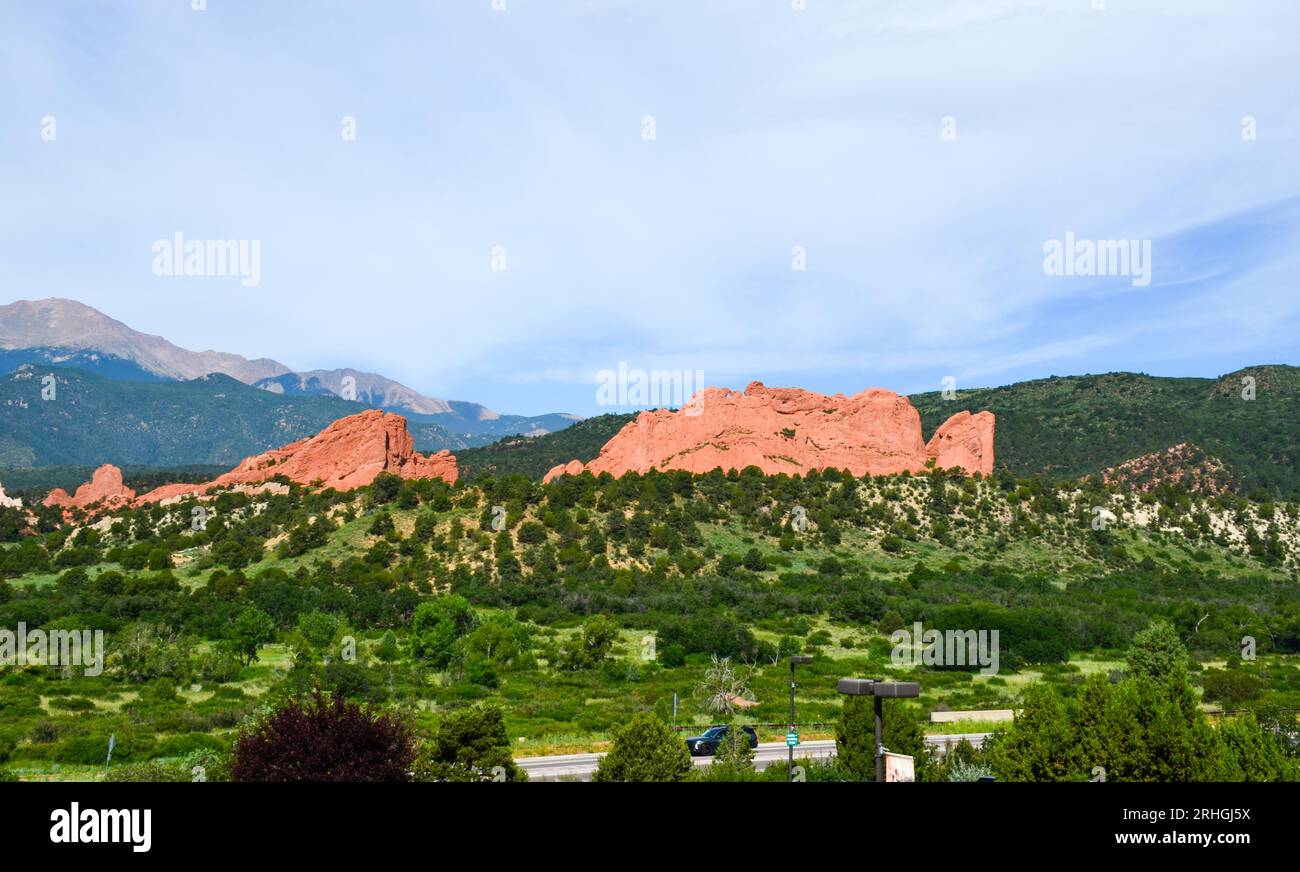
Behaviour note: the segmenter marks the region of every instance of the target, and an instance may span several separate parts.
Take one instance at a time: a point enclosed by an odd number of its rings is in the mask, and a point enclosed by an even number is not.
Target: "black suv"
[[[721,742],[725,740],[729,732],[729,725],[712,726],[699,735],[688,737],[686,741],[691,756],[712,756]],[[752,726],[742,726],[742,731],[746,734],[750,748],[756,748],[758,743],[757,734]]]

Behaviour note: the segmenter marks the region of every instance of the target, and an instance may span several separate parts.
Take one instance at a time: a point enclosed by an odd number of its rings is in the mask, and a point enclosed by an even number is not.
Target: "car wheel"
[[[701,756],[712,756],[715,752],[714,746],[707,744],[701,744],[696,747]]]

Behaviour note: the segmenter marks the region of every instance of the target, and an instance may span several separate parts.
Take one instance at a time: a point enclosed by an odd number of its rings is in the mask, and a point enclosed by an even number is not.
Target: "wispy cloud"
[[[1300,327],[1284,272],[1300,221],[1289,204],[1300,190],[1293,88],[1300,62],[1280,34],[1297,30],[1300,7],[1171,0],[1093,10],[1085,0],[819,3],[661,2],[461,4],[387,3],[211,3],[204,14],[165,0],[110,6],[55,0],[0,9],[0,76],[23,85],[0,93],[0,185],[13,207],[0,213],[0,259],[8,297],[72,296],[183,345],[275,357],[301,369],[347,365],[378,370],[435,395],[474,399],[508,412],[591,411],[594,372],[618,364],[704,369],[710,381],[741,388],[750,378],[838,391],[935,384],[946,374],[993,381],[1072,371],[1165,367],[1190,374],[1243,365],[1282,347],[1277,337]],[[251,289],[200,279],[159,279],[150,274],[150,243],[180,230],[192,238],[261,239],[261,286]],[[1088,237],[1154,240],[1152,285],[1044,277],[1041,244],[1070,230]],[[57,118],[57,141],[40,139],[44,116]],[[342,116],[356,118],[356,142],[340,138]],[[1242,139],[1243,118],[1255,119],[1258,137]],[[1260,308],[1231,309],[1242,293]],[[509,268],[492,270],[496,245]]]

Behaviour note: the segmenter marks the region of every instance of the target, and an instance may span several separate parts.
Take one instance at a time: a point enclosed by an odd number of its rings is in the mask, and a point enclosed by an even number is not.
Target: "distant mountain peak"
[[[190,381],[218,374],[286,398],[293,396],[334,397],[409,416],[417,433],[429,425],[446,431],[447,437],[469,444],[516,433],[543,433],[562,429],[580,418],[559,414],[532,416],[503,415],[477,403],[445,400],[428,396],[383,375],[349,368],[296,372],[280,362],[266,358],[253,359],[216,351],[195,352],[178,347],[162,337],[141,333],[85,304],[70,299],[50,298],[39,300],[22,300],[0,307],[0,372],[11,372],[20,365],[59,366],[83,370],[114,381]]]
[[[265,358],[251,360],[236,354],[212,351],[194,352],[179,347],[159,336],[141,333],[89,306],[74,300],[59,297],[32,301],[22,300],[0,307],[0,349],[46,348],[96,352],[130,360],[147,372],[165,378],[188,380],[213,372],[222,372],[246,384],[290,371],[284,364]]]

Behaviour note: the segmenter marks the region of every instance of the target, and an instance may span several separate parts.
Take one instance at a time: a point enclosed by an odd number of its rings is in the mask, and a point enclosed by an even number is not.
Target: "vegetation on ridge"
[[[814,654],[800,681],[799,721],[830,725],[842,711],[834,678],[852,673],[919,680],[925,691],[915,711],[1019,707],[1036,681],[1070,698],[1093,676],[1114,673],[1134,635],[1155,620],[1167,621],[1192,654],[1188,677],[1204,708],[1300,707],[1299,506],[1188,493],[1170,484],[1144,494],[1090,480],[1065,486],[1004,473],[988,479],[945,473],[860,479],[833,471],[796,478],[742,473],[629,475],[617,480],[578,476],[543,486],[520,475],[455,484],[381,476],[368,488],[345,494],[292,487],[287,495],[227,493],[208,501],[114,511],[92,520],[41,509],[31,531],[16,510],[0,511],[0,627],[104,629],[108,645],[103,675],[48,665],[10,670],[0,678],[0,754],[21,777],[99,776],[109,734],[117,736],[114,765],[167,766],[231,750],[237,731],[315,689],[400,716],[418,738],[435,781],[462,777],[435,744],[439,735],[475,736],[489,724],[470,717],[483,703],[499,707],[504,730],[480,747],[481,759],[500,758],[502,737],[520,754],[600,748],[639,712],[670,722],[673,693],[688,701],[680,723],[704,725],[717,718],[697,692],[716,658],[726,658],[758,704],[736,717],[758,724],[766,741],[785,718],[786,655]],[[889,632],[919,620],[927,627],[998,630],[1001,671],[895,664]],[[1246,635],[1257,642],[1257,660],[1241,658]],[[196,530],[193,509],[203,506],[207,525]]]

